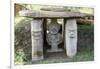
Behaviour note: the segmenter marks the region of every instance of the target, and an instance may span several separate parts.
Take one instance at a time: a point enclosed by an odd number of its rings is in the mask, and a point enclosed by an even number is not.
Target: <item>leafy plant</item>
[[[24,55],[23,49],[17,49],[19,50],[15,52],[15,64],[25,64],[25,61],[23,60],[26,60],[25,53]]]

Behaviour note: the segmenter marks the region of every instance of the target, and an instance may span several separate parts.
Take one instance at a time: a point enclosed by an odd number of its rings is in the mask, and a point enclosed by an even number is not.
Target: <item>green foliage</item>
[[[17,23],[15,25],[15,64],[26,64],[27,61],[28,63],[31,59],[31,36],[30,27],[30,23],[31,19],[23,19],[21,20]],[[21,49],[24,51],[19,51]]]
[[[78,28],[79,31],[88,32],[86,31],[90,32],[93,32],[94,30],[94,25],[93,24],[91,25],[78,25],[79,30]]]
[[[26,62],[23,60],[26,60],[26,57],[22,49],[19,49],[19,50],[15,52],[15,64],[24,64]]]
[[[83,51],[90,50],[90,51],[94,50],[94,25],[78,25],[78,51]]]

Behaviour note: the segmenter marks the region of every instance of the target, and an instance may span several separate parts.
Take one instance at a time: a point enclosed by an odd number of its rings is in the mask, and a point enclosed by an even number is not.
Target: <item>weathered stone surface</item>
[[[76,55],[77,51],[77,27],[76,20],[74,19],[69,19],[66,21],[65,28],[65,40],[66,52],[67,56],[72,57]]]
[[[23,10],[19,12],[20,17],[21,16],[25,16],[35,18],[77,18],[84,17],[86,15],[78,12],[60,12],[46,11],[35,11],[27,10]]]
[[[42,8],[39,10],[46,11],[52,11],[59,12],[57,11],[62,12],[66,11],[66,9],[64,8],[52,8],[54,7],[50,8],[49,7],[47,8]]]
[[[42,60],[43,58],[43,29],[42,24],[43,20],[41,19],[33,19],[33,21],[31,23],[31,31],[32,45],[32,60],[33,62],[38,60]]]
[[[62,49],[58,49],[58,45],[62,42],[62,38],[60,33],[58,32],[60,28],[60,26],[57,22],[57,19],[51,19],[51,22],[48,26],[48,32],[50,33],[47,33],[47,41],[50,46],[51,44],[51,50],[48,50],[48,52],[53,52],[62,51]]]

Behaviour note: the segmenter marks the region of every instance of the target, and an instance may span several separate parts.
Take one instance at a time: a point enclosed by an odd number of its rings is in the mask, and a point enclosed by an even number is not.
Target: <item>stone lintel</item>
[[[60,12],[46,11],[37,11],[27,10],[23,10],[19,12],[19,15],[22,16],[33,18],[80,18],[85,16],[85,14],[77,12]]]

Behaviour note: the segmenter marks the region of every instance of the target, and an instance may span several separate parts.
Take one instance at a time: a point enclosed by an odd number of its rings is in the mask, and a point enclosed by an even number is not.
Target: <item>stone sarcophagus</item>
[[[62,51],[62,49],[58,49],[58,45],[63,41],[61,40],[65,40],[64,41],[65,46],[64,44],[66,51],[66,55],[70,57],[72,57],[76,55],[77,51],[77,26],[76,19],[79,18],[84,17],[85,15],[81,13],[77,12],[61,12],[45,11],[35,11],[27,10],[23,10],[19,12],[20,16],[25,16],[23,17],[31,18],[33,19],[31,23],[31,31],[32,47],[32,59],[33,63],[35,61],[42,60],[43,58],[43,45],[44,39],[43,35],[46,34],[46,38],[47,42],[51,47],[51,49],[47,51],[50,52],[55,52]],[[60,33],[58,32],[59,30],[60,25],[57,23],[57,19],[60,18],[62,18],[64,21],[63,32],[64,30],[63,35],[64,33],[63,39],[62,37]],[[43,28],[46,23],[43,23],[44,18],[45,19],[49,19],[47,18],[51,19],[51,23],[47,26],[48,31],[47,35],[45,32],[44,34],[44,28]]]

